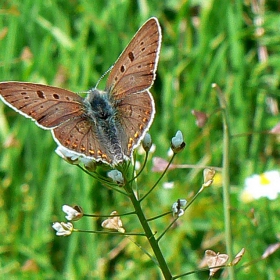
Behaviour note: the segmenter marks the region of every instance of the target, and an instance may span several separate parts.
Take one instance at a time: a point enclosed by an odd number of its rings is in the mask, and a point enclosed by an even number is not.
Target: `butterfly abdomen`
[[[105,154],[110,158],[113,164],[123,161],[123,153],[119,136],[118,126],[116,118],[116,111],[114,107],[111,103],[107,94],[107,93],[95,89],[91,90],[85,101],[87,109],[87,114],[90,118],[95,127],[96,135],[100,144],[101,144],[100,155]]]

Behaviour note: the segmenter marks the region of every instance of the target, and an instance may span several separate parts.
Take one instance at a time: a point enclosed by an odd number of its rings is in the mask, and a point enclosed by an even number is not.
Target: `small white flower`
[[[73,153],[64,147],[62,146],[58,146],[55,151],[58,155],[68,162],[72,164],[79,164],[80,160],[79,159],[80,156],[76,154]]]
[[[156,145],[153,143],[151,146],[149,153],[150,151],[150,153],[154,153],[156,149]]]
[[[119,184],[123,184],[124,183],[124,179],[122,173],[120,171],[116,170],[112,170],[107,173],[108,177],[112,179],[115,182]]]
[[[54,222],[52,226],[53,228],[53,229],[57,231],[56,234],[58,236],[67,236],[71,234],[73,230],[73,226],[72,223],[68,222],[69,223],[60,222],[62,223],[56,222],[55,223]]]
[[[166,189],[173,189],[174,187],[174,182],[164,182],[163,184],[163,188]]]
[[[171,143],[171,147],[174,153],[177,153],[183,150],[185,146],[185,142],[184,141],[182,132],[179,130],[178,130],[175,136],[175,137],[172,138]]]
[[[181,209],[186,206],[187,202],[185,199],[178,199],[177,202],[173,203],[172,208],[173,215],[176,216],[180,217],[181,216],[184,214],[184,209]]]
[[[204,187],[209,187],[213,182],[213,181],[215,174],[215,170],[212,168],[207,168],[203,170],[204,183],[203,184]]]
[[[82,155],[78,155],[74,153],[62,146],[58,146],[55,151],[56,153],[66,161],[71,164],[77,164],[83,163],[86,169],[87,169],[90,171],[95,171],[96,167],[96,163],[93,159]]]
[[[245,179],[245,187],[242,193],[241,194],[241,200],[245,202],[249,202],[253,200],[259,199],[262,197],[266,197],[271,200],[273,200],[277,198],[279,193],[280,193],[280,173],[277,171],[268,171],[258,175],[256,174],[249,177]]]
[[[176,148],[181,146],[180,145],[183,143],[183,136],[181,131],[179,129],[176,133],[175,137],[173,137],[171,143],[172,141],[172,145]]]
[[[221,269],[220,267],[215,267],[218,266],[222,266],[227,262],[228,258],[229,258],[227,254],[223,254],[217,253],[211,250],[206,250],[205,253],[205,259],[209,268],[210,268],[210,274],[208,274],[212,277],[217,271]]]
[[[72,207],[67,205],[63,205],[62,207],[63,213],[64,211],[67,215],[66,214],[65,218],[70,221],[72,220],[75,221],[79,219],[83,216],[83,213]]]
[[[173,148],[169,148],[167,152],[167,155],[170,159],[172,157],[174,153],[172,149]]]
[[[125,232],[125,228],[124,230],[123,225],[121,220],[119,216],[118,215],[117,217],[118,213],[117,211],[113,211],[110,215],[112,216],[102,222],[101,226],[104,228],[114,230],[116,230],[122,233],[123,233]]]
[[[86,157],[81,157],[79,158],[81,163],[83,163],[86,169],[92,172],[96,170],[96,161],[93,160],[93,159]]]

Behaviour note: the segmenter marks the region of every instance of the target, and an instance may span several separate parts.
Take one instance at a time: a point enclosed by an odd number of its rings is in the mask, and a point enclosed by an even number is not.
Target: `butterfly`
[[[53,137],[57,144],[71,154],[114,166],[132,158],[133,150],[137,147],[151,125],[155,114],[155,107],[153,98],[149,90],[155,79],[161,43],[161,29],[157,18],[151,17],[137,32],[111,69],[104,91],[93,87],[87,92],[87,96],[83,98],[74,92],[61,88],[39,84],[23,82],[0,82],[0,98],[9,106],[24,116],[33,120],[40,128],[51,130]]]

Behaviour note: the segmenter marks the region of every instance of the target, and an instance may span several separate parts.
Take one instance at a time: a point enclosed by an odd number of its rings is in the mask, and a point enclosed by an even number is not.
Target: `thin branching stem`
[[[138,243],[133,240],[129,237],[126,237],[132,242],[143,252],[159,267],[159,264],[156,258],[149,253],[145,248]]]
[[[180,217],[177,217],[172,220],[172,221],[166,228],[162,233],[157,239],[158,243],[160,240],[165,234],[172,226],[178,219]],[[202,191],[204,188],[205,187],[201,187],[199,191],[196,194],[186,206],[184,209],[185,212],[186,210],[186,209],[190,207],[190,206],[194,201],[197,197]],[[167,213],[163,214],[163,215],[167,215],[165,214]],[[171,213],[173,212],[168,212]]]
[[[110,215],[103,215],[87,214],[83,214],[84,217],[89,217],[102,218],[111,217],[118,216],[116,217],[121,216],[125,216],[129,215],[136,214],[135,211],[131,211],[133,212],[123,213],[125,214]]]
[[[146,220],[149,222],[162,217],[167,215],[172,214],[172,211],[171,211],[164,213],[148,219]]]
[[[77,165],[80,169],[90,176],[95,179],[109,189],[112,190],[116,191],[126,196],[127,196],[127,193],[126,193],[122,191],[118,188],[116,188],[113,186],[109,184],[108,179],[103,177],[104,176],[97,175],[99,176],[96,176],[88,171],[86,169],[79,165]]]
[[[146,234],[144,233],[124,233],[112,231],[101,231],[85,230],[76,229],[72,231],[79,232],[89,233],[102,234],[117,235],[128,236],[146,236]]]
[[[142,167],[138,173],[139,174],[135,174],[137,175],[131,179],[128,183],[132,182],[133,181],[140,176],[140,175],[143,171],[146,165],[148,157],[148,152],[146,152],[145,155],[144,163],[143,163]]]
[[[173,160],[174,159],[176,154],[174,153],[165,169],[162,173],[161,175],[153,186],[140,200],[140,202],[142,201],[152,192],[159,182],[163,177],[166,173]]]

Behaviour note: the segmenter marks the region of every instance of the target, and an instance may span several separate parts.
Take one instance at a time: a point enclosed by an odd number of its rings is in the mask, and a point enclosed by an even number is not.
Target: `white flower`
[[[117,211],[113,211],[110,215],[113,217],[108,217],[108,219],[104,220],[101,225],[102,227],[107,229],[116,230],[122,233],[126,232],[125,231],[125,228],[124,230],[122,222],[119,216],[118,215],[117,217],[118,213]]]
[[[245,187],[242,193],[241,194],[241,199],[245,202],[249,202],[253,200],[258,199],[262,197],[266,197],[271,200],[275,200],[280,192],[280,173],[277,171],[268,171],[259,175],[255,174],[250,177],[246,178],[245,183]]]
[[[82,157],[82,156],[79,158],[81,163],[83,163],[85,167],[88,171],[92,172],[96,170],[96,161],[93,160],[93,159],[86,157]]]
[[[71,234],[73,230],[73,226],[72,223],[68,222],[69,223],[60,222],[62,223],[56,222],[54,223],[53,223],[52,227],[57,231],[56,234],[58,236],[67,236]]]
[[[183,150],[185,146],[185,142],[184,141],[182,132],[179,130],[178,130],[175,136],[175,137],[172,138],[171,143],[171,147],[174,153],[177,153]]]
[[[210,274],[208,274],[212,277],[217,271],[221,269],[222,268],[216,266],[223,266],[227,261],[229,257],[227,254],[223,254],[217,253],[211,250],[206,250],[205,253],[205,259],[209,268],[210,268]]]
[[[207,168],[203,170],[204,183],[203,184],[204,187],[208,187],[213,183],[213,179],[215,175],[215,170],[212,168]]]
[[[73,153],[64,147],[62,146],[58,146],[55,151],[58,155],[68,162],[74,164],[79,164],[80,160],[79,159],[80,156],[76,154]]]
[[[176,133],[175,137],[173,137],[171,141],[173,146],[176,147],[174,148],[180,147],[183,142],[183,136],[181,131],[179,129]]]
[[[149,153],[150,151],[150,153],[154,153],[156,149],[156,145],[153,143],[151,146]]]
[[[96,162],[91,158],[81,155],[76,154],[73,152],[72,152],[63,146],[58,146],[55,151],[56,153],[66,161],[71,164],[77,164],[83,163],[86,169],[87,169],[90,171],[95,171],[96,167]]]
[[[174,153],[172,149],[173,148],[169,148],[167,152],[167,155],[170,159],[172,157]]]
[[[78,208],[77,209],[74,208],[67,205],[63,205],[62,207],[63,213],[64,211],[67,215],[66,214],[65,218],[70,221],[72,220],[74,221],[80,219],[83,215],[83,213],[77,210]]]
[[[116,170],[112,170],[107,173],[108,177],[112,179],[115,182],[119,184],[123,184],[124,183],[124,179],[122,173],[120,171]]]
[[[166,189],[173,189],[174,187],[174,182],[173,181],[171,182],[164,182],[163,184],[163,188]]]
[[[173,215],[175,216],[175,215],[179,217],[183,215],[184,213],[184,209],[181,209],[186,206],[187,202],[185,199],[178,199],[177,202],[173,203],[172,208]]]

